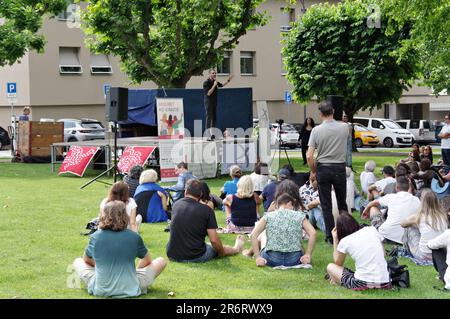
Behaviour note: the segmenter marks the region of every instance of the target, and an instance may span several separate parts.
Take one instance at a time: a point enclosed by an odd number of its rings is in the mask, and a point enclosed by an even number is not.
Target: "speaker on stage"
[[[337,95],[328,95],[327,97],[327,101],[330,102],[334,109],[334,116],[333,116],[335,120],[341,121],[343,116],[343,96]]]
[[[111,87],[106,97],[106,117],[107,121],[112,122],[116,122],[123,121],[128,119],[128,89],[120,87]]]

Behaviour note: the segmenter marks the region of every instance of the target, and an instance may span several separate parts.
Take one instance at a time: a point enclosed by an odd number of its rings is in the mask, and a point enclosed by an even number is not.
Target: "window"
[[[419,129],[419,120],[411,120],[410,123],[410,129]]]
[[[282,53],[281,58],[281,73],[282,75],[286,75],[287,74],[287,70],[284,62],[284,57]]]
[[[254,75],[254,52],[246,52],[242,51],[240,55],[240,71],[241,75]]]
[[[91,52],[91,66],[90,66],[92,75],[93,74],[112,74],[112,68],[110,64],[108,56],[107,56],[103,54],[92,54]]]
[[[359,123],[367,127],[368,127],[369,121],[368,119],[358,119],[354,118],[354,122]]]
[[[76,126],[77,125],[73,122],[65,121],[64,124],[64,129],[66,129],[75,128]]]
[[[405,122],[396,122],[404,129],[406,129],[407,125],[407,123]]]
[[[231,53],[230,51],[226,51],[224,54],[224,57],[221,63],[218,64],[217,69],[217,73],[220,74],[227,75],[231,73]]]
[[[380,121],[376,120],[372,120],[372,127],[375,128],[380,129],[381,125],[382,125]]]
[[[295,9],[291,8],[281,8],[281,18],[280,25],[281,31],[290,31],[291,29],[291,23],[295,22]]]
[[[59,69],[61,74],[82,74],[82,68],[79,61],[78,57],[79,47],[59,47]]]
[[[75,1],[67,0],[67,5],[66,9],[62,11],[57,15],[57,19],[61,21],[75,21],[76,17],[77,19],[76,15],[77,5],[73,3]]]

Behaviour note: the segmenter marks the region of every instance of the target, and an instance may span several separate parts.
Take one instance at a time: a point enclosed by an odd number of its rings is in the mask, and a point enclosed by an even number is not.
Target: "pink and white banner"
[[[97,147],[91,147],[71,146],[66,156],[58,173],[58,175],[65,173],[70,173],[82,177],[87,167],[96,153],[100,149]]]
[[[119,160],[118,166],[118,170],[122,173],[128,173],[133,166],[138,165],[144,165],[156,147],[133,147],[127,146]]]

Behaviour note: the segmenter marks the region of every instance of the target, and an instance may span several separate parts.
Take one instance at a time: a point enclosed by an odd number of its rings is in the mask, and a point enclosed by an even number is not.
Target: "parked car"
[[[357,148],[359,148],[364,146],[368,146],[375,147],[380,143],[380,141],[376,133],[371,131],[366,127],[360,124],[356,123],[352,126],[354,127],[355,137],[355,144]]]
[[[297,145],[297,147],[301,147],[301,138],[300,136],[302,128],[304,124],[302,123],[292,123],[292,124],[299,134],[299,139]]]
[[[1,127],[0,128],[0,149],[4,148],[3,147],[11,144],[11,141],[9,135],[7,131]]]
[[[279,142],[281,146],[286,146],[292,149],[296,148],[298,144],[299,138],[299,134],[293,125],[287,123],[283,123],[280,131],[278,123],[270,123],[271,136],[271,140],[272,144]]]
[[[354,117],[354,123],[358,123],[365,126],[371,131],[375,132],[379,138],[381,143],[386,147],[390,148],[396,146],[411,146],[414,139],[414,135],[410,132],[408,130],[404,129],[398,124],[392,120],[388,119],[381,118],[359,117]]]
[[[420,144],[427,144],[436,142],[435,132],[436,128],[434,122],[430,120],[413,120],[408,119],[404,120],[395,120],[402,128],[406,129],[411,132],[414,136],[413,143],[416,142]]]
[[[82,141],[98,139],[105,139],[105,129],[101,122],[94,119],[61,119],[56,122],[64,122],[64,141],[69,142]]]

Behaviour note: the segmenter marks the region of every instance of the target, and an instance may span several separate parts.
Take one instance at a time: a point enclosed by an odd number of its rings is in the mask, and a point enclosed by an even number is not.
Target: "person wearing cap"
[[[385,189],[388,185],[396,182],[396,181],[394,177],[395,172],[393,167],[388,165],[387,165],[383,167],[382,172],[384,178],[376,182],[368,187],[368,200],[370,201],[377,198],[382,194],[383,194]]]
[[[277,181],[269,183],[269,184],[264,187],[263,191],[260,196],[260,198],[263,202],[264,210],[265,212],[269,211],[269,208],[272,203],[273,202],[276,191],[277,185],[282,181],[286,179],[289,179],[290,175],[290,173],[288,169],[287,168],[283,168],[278,172],[278,176]]]
[[[323,123],[314,127],[312,131],[308,145],[307,157],[307,161],[311,171],[311,175],[317,179],[320,199],[326,228],[326,236],[325,241],[330,244],[334,243],[331,231],[335,227],[335,223],[332,211],[332,187],[334,187],[339,211],[347,211],[346,196],[346,166],[347,144],[349,133],[349,129],[348,124],[336,121],[333,117],[334,113],[334,109],[329,101],[325,101],[319,104],[319,113]],[[314,154],[317,149],[317,156],[314,161]]]

